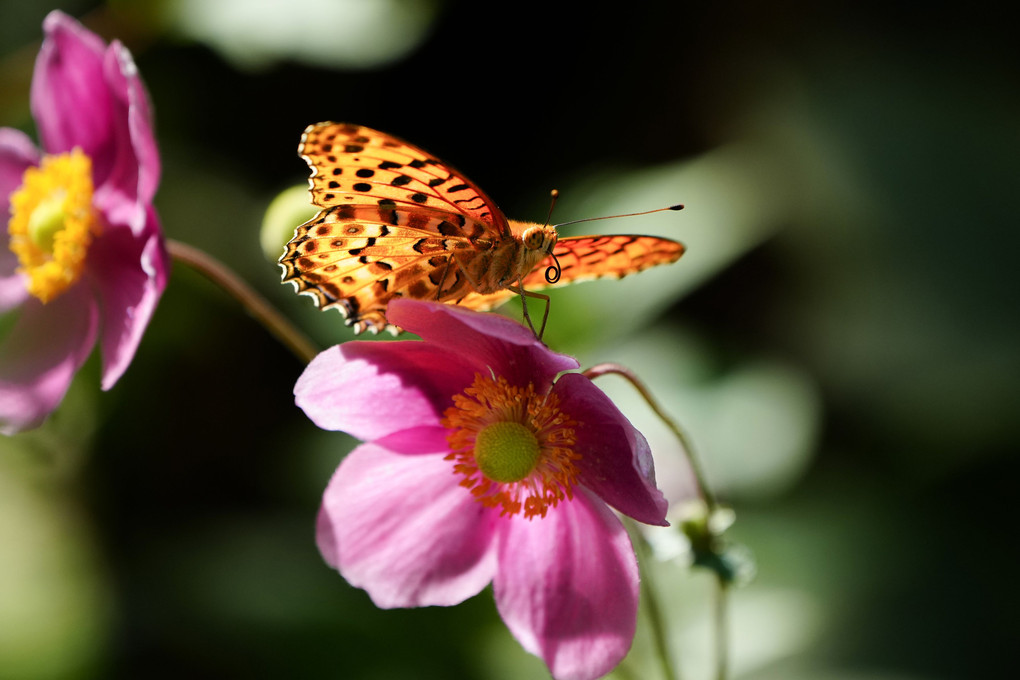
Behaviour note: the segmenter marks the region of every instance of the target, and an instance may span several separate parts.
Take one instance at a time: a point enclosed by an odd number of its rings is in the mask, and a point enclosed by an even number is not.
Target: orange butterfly
[[[485,311],[517,295],[549,299],[532,289],[606,276],[620,277],[652,266],[676,261],[685,252],[682,243],[663,238],[625,235],[558,238],[556,227],[508,220],[490,198],[462,174],[430,154],[393,136],[358,125],[324,122],[306,127],[297,152],[311,167],[310,188],[313,204],[322,209],[314,218],[299,226],[280,260],[285,280],[293,283],[297,292],[312,296],[321,309],[338,308],[355,331],[401,330],[386,321],[385,310],[389,300],[398,297],[434,300]]]

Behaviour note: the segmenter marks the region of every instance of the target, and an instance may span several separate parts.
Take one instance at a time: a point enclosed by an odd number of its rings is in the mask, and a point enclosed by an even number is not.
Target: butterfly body
[[[556,228],[523,222],[509,221],[510,236],[494,242],[486,251],[482,251],[470,258],[458,257],[458,262],[475,292],[482,294],[495,293],[517,284],[524,273],[531,272],[539,262],[550,254],[558,239]]]
[[[612,275],[621,276],[660,263],[675,261],[683,253],[683,245],[667,238],[627,236],[558,237],[555,227],[508,220],[490,199],[464,175],[420,149],[387,134],[356,125],[320,122],[305,129],[298,152],[311,167],[310,188],[313,203],[322,210],[313,218],[297,228],[280,261],[284,271],[283,280],[291,282],[299,293],[312,296],[320,308],[338,308],[355,331],[400,330],[386,321],[385,307],[392,298],[408,297],[488,309],[515,295],[509,288],[530,290],[550,285],[543,272],[557,260],[562,264],[562,282]]]

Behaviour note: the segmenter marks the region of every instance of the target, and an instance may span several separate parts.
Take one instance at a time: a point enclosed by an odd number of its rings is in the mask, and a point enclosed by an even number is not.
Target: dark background
[[[920,7],[910,3],[778,2],[566,4],[391,1],[358,35],[382,44],[412,17],[409,47],[368,64],[330,55],[371,2],[287,3],[292,30],[264,3],[2,3],[0,123],[34,133],[27,93],[44,14],[57,6],[131,49],[154,102],[164,173],[157,204],[167,236],[203,248],[235,269],[323,347],[352,337],[339,320],[278,284],[279,269],[258,247],[262,217],[273,196],[308,176],[295,148],[305,125],[330,118],[369,125],[419,144],[462,169],[517,219],[542,220],[554,186],[564,194],[556,216],[562,220],[686,203],[685,212],[597,224],[601,230],[671,234],[690,247],[681,263],[620,282],[588,284],[554,294],[549,342],[555,350],[632,365],[697,441],[711,480],[739,518],[729,534],[757,556],[757,579],[731,596],[733,677],[836,680],[1004,677],[1019,635],[1014,510],[1020,394],[1020,329],[1015,268],[1020,187],[1020,74],[1014,25],[990,3]],[[181,677],[542,678],[544,667],[521,650],[500,623],[488,592],[457,607],[383,612],[323,563],[314,545],[314,519],[322,489],[353,439],[317,430],[293,404],[291,391],[302,365],[217,288],[179,263],[134,362],[115,390],[101,394],[94,357],[57,413],[40,430],[0,441],[0,678]],[[671,644],[684,678],[710,677],[709,580],[674,563],[654,564],[655,586],[665,599]],[[605,385],[652,442],[664,487],[682,501],[684,472],[674,447],[625,388]],[[643,618],[635,645],[618,677],[657,677]],[[223,51],[216,36],[240,34],[240,58]],[[211,7],[230,8],[222,25],[204,15]]]

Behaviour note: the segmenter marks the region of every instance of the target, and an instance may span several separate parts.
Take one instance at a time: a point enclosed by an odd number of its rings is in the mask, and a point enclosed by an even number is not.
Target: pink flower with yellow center
[[[55,10],[43,22],[45,37],[35,65],[30,102],[43,147],[40,152],[22,131],[0,128],[0,201],[8,218],[0,240],[0,314],[17,317],[0,339],[0,432],[10,434],[39,425],[61,401],[75,375],[98,341],[103,355],[102,389],[110,389],[127,368],[166,284],[168,261],[162,234],[152,202],[160,174],[160,162],[153,133],[147,95],[129,52],[118,41],[108,46],[73,19]]]
[[[664,526],[667,503],[655,484],[651,456],[645,439],[589,379],[578,373],[575,359],[547,350],[527,329],[508,318],[430,302],[395,300],[386,313],[398,325],[420,336],[423,341],[349,342],[322,352],[307,368],[295,386],[296,402],[320,428],[345,431],[364,441],[343,460],[325,491],[316,534],[321,553],[351,584],[364,589],[383,608],[457,604],[492,583],[498,610],[514,636],[528,651],[543,658],[555,678],[596,678],[612,670],[628,652],[635,631],[639,580],[635,554],[624,527],[610,507],[641,522]]]

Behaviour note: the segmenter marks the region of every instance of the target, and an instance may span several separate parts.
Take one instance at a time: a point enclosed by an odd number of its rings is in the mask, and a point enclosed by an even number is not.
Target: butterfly
[[[355,124],[323,122],[306,127],[297,152],[311,167],[310,190],[313,205],[321,209],[311,220],[297,227],[279,262],[283,268],[283,281],[292,283],[299,294],[311,295],[320,309],[337,308],[355,332],[389,330],[395,334],[402,329],[386,321],[386,306],[391,299],[402,297],[456,304],[478,310],[488,310],[516,295],[544,299],[548,316],[548,297],[533,290],[555,285],[608,276],[621,277],[655,265],[674,262],[684,253],[684,244],[665,238],[627,235],[559,237],[555,226],[508,220],[493,201],[473,182],[446,163],[419,148],[386,133]]]

